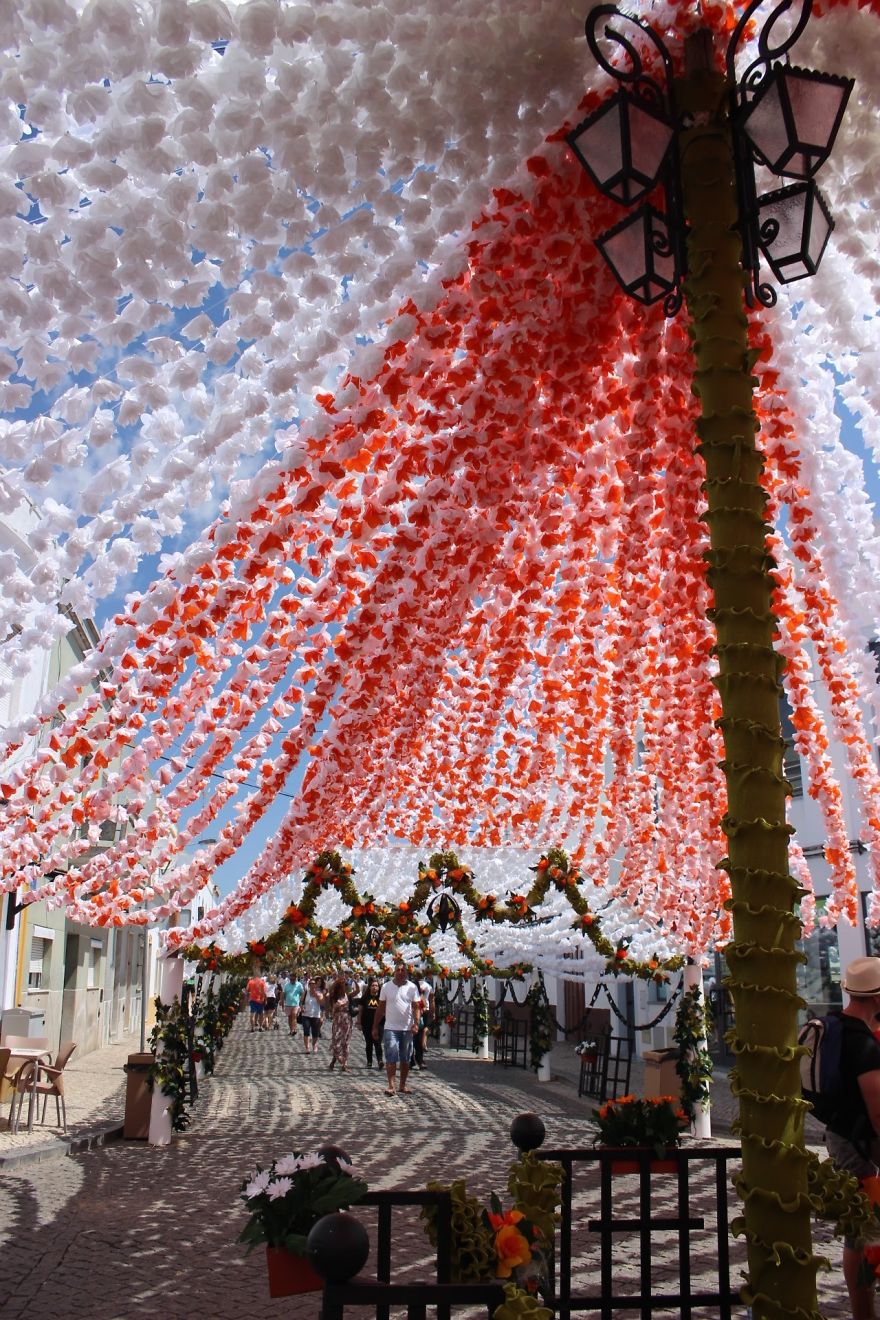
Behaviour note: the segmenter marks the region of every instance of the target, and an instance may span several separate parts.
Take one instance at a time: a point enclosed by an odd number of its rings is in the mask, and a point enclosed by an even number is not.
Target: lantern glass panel
[[[664,297],[675,288],[677,275],[675,257],[670,248],[667,226],[664,217],[651,207],[642,207],[633,215],[598,239],[597,244],[619,283],[630,296],[646,304],[650,304]]]
[[[567,137],[567,141],[600,190],[606,195],[624,205],[631,205],[653,187],[672,139],[673,127],[651,107],[620,91],[598,111],[578,125]]]
[[[783,172],[794,177],[807,178],[812,176],[826,159],[833,146],[852,84],[842,79],[827,80],[824,76],[802,77],[799,70],[790,70],[784,75],[797,141],[805,150],[795,155]]]
[[[777,279],[782,283],[791,282],[816,272],[833,225],[830,213],[814,182],[796,184],[759,198],[758,238],[760,246]]]
[[[833,218],[827,208],[823,205],[821,195],[817,191],[815,201],[810,214],[809,239],[808,250],[809,260],[813,270],[817,269],[822,258],[826,245],[834,226]]]
[[[652,186],[658,175],[670,144],[673,133],[672,126],[647,108],[634,101],[629,101],[629,131],[634,174],[645,182],[645,191]],[[636,200],[634,195],[630,200]]]
[[[833,146],[853,83],[849,79],[777,64],[754,101],[743,113],[742,125],[761,160],[775,173],[794,178],[807,179],[814,175],[827,158]]]
[[[784,159],[788,149],[788,135],[781,100],[779,79],[773,76],[765,90],[752,105],[744,118],[743,127],[763,161],[778,174],[777,162]]]
[[[620,124],[620,96],[615,96],[608,104],[572,131],[567,140],[600,189],[604,193],[621,176],[623,161],[623,148]]]

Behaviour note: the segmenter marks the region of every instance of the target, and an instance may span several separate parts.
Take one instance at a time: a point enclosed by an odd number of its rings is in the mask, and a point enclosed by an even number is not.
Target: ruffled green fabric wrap
[[[752,402],[753,381],[743,296],[743,277],[726,79],[714,71],[697,67],[676,85],[677,104],[685,125],[679,133],[683,203],[688,226],[686,297],[695,359],[694,389],[701,407],[698,450],[706,465],[709,581],[715,596],[712,617],[716,626],[728,810],[723,822],[730,855],[721,863],[731,877],[734,938],[727,952],[736,1025],[730,1039],[737,1060],[732,1087],[739,1098],[742,1170],[736,1184],[745,1210],[737,1226],[746,1238],[748,1275],[743,1293],[757,1320],[812,1320],[819,1315],[811,1237],[810,1161],[804,1147],[797,1047],[798,886],[789,873],[779,703],[780,660],[774,649],[771,562],[766,550],[765,495],[760,483],[763,458],[754,443],[758,426]]]

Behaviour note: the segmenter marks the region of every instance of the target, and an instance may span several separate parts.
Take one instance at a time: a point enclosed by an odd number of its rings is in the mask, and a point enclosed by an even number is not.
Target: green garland
[[[663,983],[684,964],[680,955],[664,959],[657,955],[642,961],[631,956],[626,942],[613,943],[603,932],[600,921],[579,891],[584,877],[562,848],[551,848],[533,869],[536,877],[525,893],[513,893],[503,903],[494,895],[481,895],[474,885],[474,875],[451,850],[439,851],[419,866],[418,877],[411,895],[396,904],[381,904],[369,893],[360,894],[353,883],[353,867],[335,851],[323,851],[304,873],[302,898],[289,906],[278,929],[262,940],[251,941],[245,954],[225,955],[213,945],[204,950],[194,945],[183,950],[184,956],[199,963],[199,971],[249,972],[255,958],[270,966],[304,958],[331,971],[341,957],[358,962],[351,952],[351,941],[365,938],[368,927],[382,931],[380,948],[374,952],[372,966],[384,957],[392,957],[402,944],[417,945],[424,967],[437,975],[450,976],[450,969],[436,962],[430,943],[435,928],[423,913],[434,893],[446,887],[461,904],[467,904],[478,921],[522,923],[532,921],[551,887],[564,894],[576,916],[572,924],[604,958],[607,972]],[[459,921],[455,925],[459,949],[470,965],[455,974],[489,976],[505,979],[525,975],[532,969],[526,964],[497,968],[491,959],[482,959]],[[324,889],[334,889],[351,913],[334,929],[321,926],[315,920],[316,903]]]
[[[694,1122],[698,1106],[702,1108],[709,1098],[709,1084],[713,1071],[713,1062],[705,1044],[712,1023],[699,986],[694,986],[682,994],[676,1015],[673,1037],[679,1049],[676,1072],[681,1081],[681,1105],[690,1123]]]
[[[448,1191],[451,1198],[451,1277],[456,1283],[482,1282],[493,1277],[495,1258],[493,1235],[484,1221],[483,1207],[477,1199],[468,1195],[465,1180],[457,1180],[448,1185],[432,1181],[427,1184],[428,1191]],[[436,1246],[436,1208],[425,1205],[420,1214],[430,1241]]]
[[[474,1010],[473,1043],[472,1047],[473,1053],[479,1054],[482,1043],[489,1035],[489,1000],[487,988],[483,987],[474,987],[472,995],[472,1001]]]
[[[538,981],[528,991],[526,1001],[530,1009],[530,1066],[537,1072],[541,1065],[544,1055],[552,1049],[553,1041],[553,1015],[547,999],[546,992],[542,982]]]
[[[158,997],[155,1002],[157,1021],[151,1033],[150,1045],[155,1057],[147,1078],[147,1084],[150,1089],[158,1082],[161,1092],[171,1099],[170,1111],[172,1131],[184,1131],[191,1121],[186,1106],[189,1059],[188,1022],[178,1000],[169,1005],[164,1005]]]

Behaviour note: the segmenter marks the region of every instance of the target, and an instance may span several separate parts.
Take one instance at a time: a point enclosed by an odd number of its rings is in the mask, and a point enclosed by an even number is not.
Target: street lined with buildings
[[[356,1046],[348,1074],[329,1073],[327,1050],[308,1058],[283,1032],[251,1035],[240,1017],[219,1057],[216,1075],[203,1083],[190,1128],[166,1148],[119,1140],[88,1152],[0,1169],[0,1310],[4,1316],[52,1315],[63,1320],[117,1320],[157,1314],[176,1320],[211,1314],[223,1320],[318,1320],[318,1298],[269,1300],[262,1250],[247,1256],[236,1240],[246,1218],[237,1197],[243,1180],[254,1168],[294,1149],[313,1149],[328,1142],[344,1146],[371,1187],[423,1187],[431,1179],[465,1178],[475,1194],[505,1193],[507,1169],[515,1154],[507,1136],[511,1118],[527,1109],[539,1112],[547,1126],[547,1147],[590,1145],[589,1117],[594,1102],[577,1098],[577,1060],[570,1045],[554,1048],[553,1081],[540,1085],[531,1071],[502,1068],[468,1054],[432,1049],[426,1071],[412,1076],[412,1097],[384,1097],[384,1074],[364,1068]],[[92,1084],[94,1122],[122,1121],[124,1076],[119,1048],[89,1056],[98,1066]],[[395,1231],[395,1260],[410,1277],[427,1277],[433,1259],[415,1217]],[[732,1107],[724,1076],[716,1087],[715,1136],[727,1144]],[[830,1320],[842,1318],[839,1275],[824,1281],[823,1307]],[[713,1263],[696,1234],[692,1242],[695,1268],[713,1269]],[[590,1214],[590,1197],[579,1194],[575,1205],[582,1220]],[[818,1246],[834,1258],[838,1253],[821,1227]],[[642,1087],[641,1066],[634,1066],[633,1088]]]

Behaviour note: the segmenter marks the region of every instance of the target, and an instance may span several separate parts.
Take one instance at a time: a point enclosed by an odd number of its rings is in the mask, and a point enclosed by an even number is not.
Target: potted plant
[[[575,1047],[575,1053],[581,1060],[583,1065],[591,1070],[595,1069],[598,1061],[599,1043],[595,1038],[589,1038],[579,1042]]]
[[[322,1289],[324,1281],[313,1269],[305,1253],[308,1233],[317,1221],[327,1214],[346,1208],[362,1199],[368,1190],[366,1183],[355,1178],[347,1154],[335,1147],[329,1146],[314,1152],[293,1152],[274,1161],[265,1169],[258,1167],[242,1184],[241,1195],[250,1217],[239,1238],[251,1250],[260,1243],[266,1244],[270,1296],[275,1297]]]
[[[688,1120],[676,1096],[646,1097],[627,1095],[606,1102],[593,1112],[594,1144],[613,1149],[634,1149],[650,1151],[654,1157],[650,1166],[653,1171],[674,1172],[677,1168],[677,1159],[673,1153],[680,1144],[683,1127]],[[641,1163],[636,1160],[612,1161],[612,1172],[638,1172]]]

